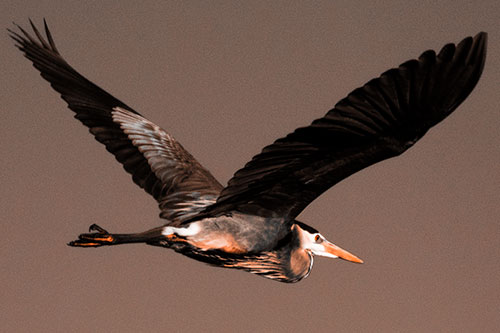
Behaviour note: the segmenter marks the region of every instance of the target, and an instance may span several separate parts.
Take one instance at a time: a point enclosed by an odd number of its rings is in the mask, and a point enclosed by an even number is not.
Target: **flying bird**
[[[90,132],[122,165],[136,184],[157,200],[163,225],[140,233],[127,234],[111,233],[94,224],[69,245],[73,247],[96,247],[132,243],[140,243],[169,248],[194,259],[216,266],[243,270],[282,282],[297,282],[309,275],[315,255],[362,263],[361,259],[329,241],[313,227],[296,220],[299,213],[321,194],[343,179],[377,162],[399,155],[408,149],[432,127],[452,113],[472,91],[479,79],[485,63],[487,35],[484,31],[457,44],[446,44],[437,55],[433,50],[424,51],[418,59],[406,61],[398,67],[389,70],[349,94],[322,117],[265,147],[231,178],[225,187],[167,132],[81,75],[66,62],[57,49],[44,19],[44,37],[30,20],[34,36],[16,24],[18,31],[8,30],[18,47],[66,102],[78,120],[88,127]]]

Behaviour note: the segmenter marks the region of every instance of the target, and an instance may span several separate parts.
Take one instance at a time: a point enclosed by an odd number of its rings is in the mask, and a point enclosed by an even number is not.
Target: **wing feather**
[[[234,210],[245,213],[267,217],[285,217],[285,221],[291,221],[313,200],[333,185],[354,173],[377,162],[401,154],[409,148],[431,128],[450,114],[470,93],[478,81],[484,67],[487,35],[482,32],[471,38],[466,38],[456,46],[452,44],[445,45],[437,56],[433,50],[424,52],[418,59],[405,62],[397,68],[391,69],[352,92],[323,117],[312,122],[310,126],[299,128],[292,133],[266,147],[232,177],[214,205],[207,207],[205,215],[223,214]]]
[[[75,112],[75,117],[89,128],[90,133],[111,152],[132,177],[133,181],[157,200],[161,210],[160,216],[168,220],[172,224],[178,223],[204,209],[206,205],[214,203],[222,187],[208,171],[204,168],[171,136],[156,125],[144,118],[131,108],[94,84],[74,70],[63,58],[58,51],[47,25],[44,20],[46,40],[30,20],[36,38],[34,38],[22,28],[16,25],[22,33],[9,30],[11,37],[16,41],[16,45],[40,72],[41,76],[46,79],[68,104],[69,108]]]

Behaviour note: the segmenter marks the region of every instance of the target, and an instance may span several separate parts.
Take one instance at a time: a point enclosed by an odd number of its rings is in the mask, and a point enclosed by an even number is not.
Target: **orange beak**
[[[363,263],[363,260],[343,249],[333,244],[326,241],[325,240],[324,245],[325,251],[339,258],[356,263]]]

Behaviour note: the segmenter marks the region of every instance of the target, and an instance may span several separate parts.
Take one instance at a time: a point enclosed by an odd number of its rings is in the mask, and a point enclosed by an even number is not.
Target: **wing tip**
[[[13,30],[14,29],[7,28],[10,37],[17,43],[16,46],[21,50],[26,53],[28,47],[32,46],[45,49],[59,56],[61,56],[56,46],[46,20],[47,19],[43,18],[43,26],[45,33],[45,37],[41,34],[31,18],[28,18],[28,21],[36,37],[35,38],[23,28],[13,20],[12,24],[20,31],[20,33]]]
[[[473,41],[471,53],[471,57],[472,57],[479,60],[479,74],[481,74],[485,64],[487,51],[488,37],[488,33],[483,31],[480,32],[474,36]]]

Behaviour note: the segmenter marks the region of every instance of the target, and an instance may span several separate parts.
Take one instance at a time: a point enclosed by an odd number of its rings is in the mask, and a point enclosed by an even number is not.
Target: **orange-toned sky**
[[[451,1],[425,2],[383,1],[247,2],[225,1],[148,2],[20,1],[4,0],[0,5],[0,21],[5,29],[14,21],[26,27],[29,16],[38,24],[46,16],[60,51],[77,70],[173,134],[201,162],[223,183],[263,146],[322,115],[349,92],[384,71],[428,50],[485,30],[490,33],[488,56],[482,79],[463,105],[404,155],[376,165],[338,184],[308,207],[298,218],[320,230],[326,237],[364,259],[364,266],[318,257],[310,277],[294,285],[278,283],[243,272],[210,267],[165,249],[134,245],[95,249],[72,249],[65,245],[95,222],[113,232],[134,232],[161,225],[156,202],[134,184],[116,161],[75,121],[64,103],[15,48],[5,32],[0,38],[1,162],[1,295],[0,331],[113,332],[155,331],[288,332],[298,331],[375,332],[492,332],[500,327],[500,220],[500,105],[498,101],[500,82],[500,2]]]

